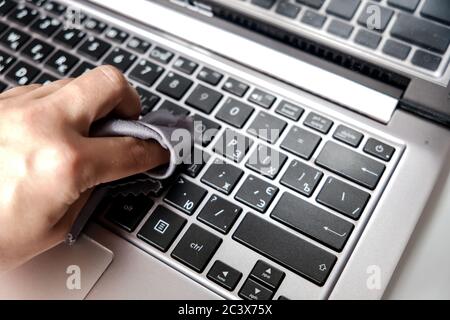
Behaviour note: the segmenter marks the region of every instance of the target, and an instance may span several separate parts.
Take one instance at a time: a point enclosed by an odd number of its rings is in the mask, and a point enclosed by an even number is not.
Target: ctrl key
[[[219,247],[222,241],[220,238],[198,226],[194,224],[191,225],[175,248],[172,253],[172,257],[191,268],[200,273],[203,271],[210,260]]]

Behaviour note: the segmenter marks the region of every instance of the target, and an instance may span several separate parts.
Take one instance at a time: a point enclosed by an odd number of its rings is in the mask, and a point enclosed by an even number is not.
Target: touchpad
[[[112,261],[114,253],[85,235],[82,235],[74,246],[69,246],[64,243],[35,258],[24,265],[14,270],[8,272],[0,277],[0,299],[84,299]]]

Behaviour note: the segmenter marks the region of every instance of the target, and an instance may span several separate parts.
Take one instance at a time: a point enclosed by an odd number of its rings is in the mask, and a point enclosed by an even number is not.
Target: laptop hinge
[[[194,0],[169,0],[173,3],[181,6],[209,17],[213,17],[213,11],[211,6],[207,4]]]

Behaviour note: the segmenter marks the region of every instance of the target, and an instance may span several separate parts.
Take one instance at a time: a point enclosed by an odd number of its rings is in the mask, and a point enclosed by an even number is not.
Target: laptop
[[[111,194],[104,199],[79,241],[72,248],[63,244],[0,278],[0,298],[76,299],[244,299],[248,300],[343,299],[380,299],[441,176],[447,175],[450,150],[450,67],[450,4],[439,0],[388,1],[338,0],[236,0],[162,1],[158,0],[104,1],[1,0],[0,5],[0,89],[37,82],[43,83],[70,76],[77,76],[98,65],[111,64],[122,70],[140,93],[143,114],[160,109],[194,118],[200,125],[195,126],[195,154],[202,154],[201,161],[183,166],[158,194],[142,192]]]

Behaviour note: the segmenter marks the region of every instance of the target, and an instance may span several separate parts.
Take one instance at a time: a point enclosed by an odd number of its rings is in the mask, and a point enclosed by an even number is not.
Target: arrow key
[[[241,289],[238,295],[247,300],[269,300],[273,297],[273,292],[251,279],[247,279],[245,283]]]
[[[216,261],[210,270],[207,275],[208,278],[213,281],[230,291],[234,290],[234,289],[241,278],[242,277],[242,273],[233,268],[226,264],[220,261]]]
[[[269,287],[275,290],[279,287],[285,275],[285,273],[261,260],[259,260],[256,264],[251,273],[250,276],[251,277]]]

